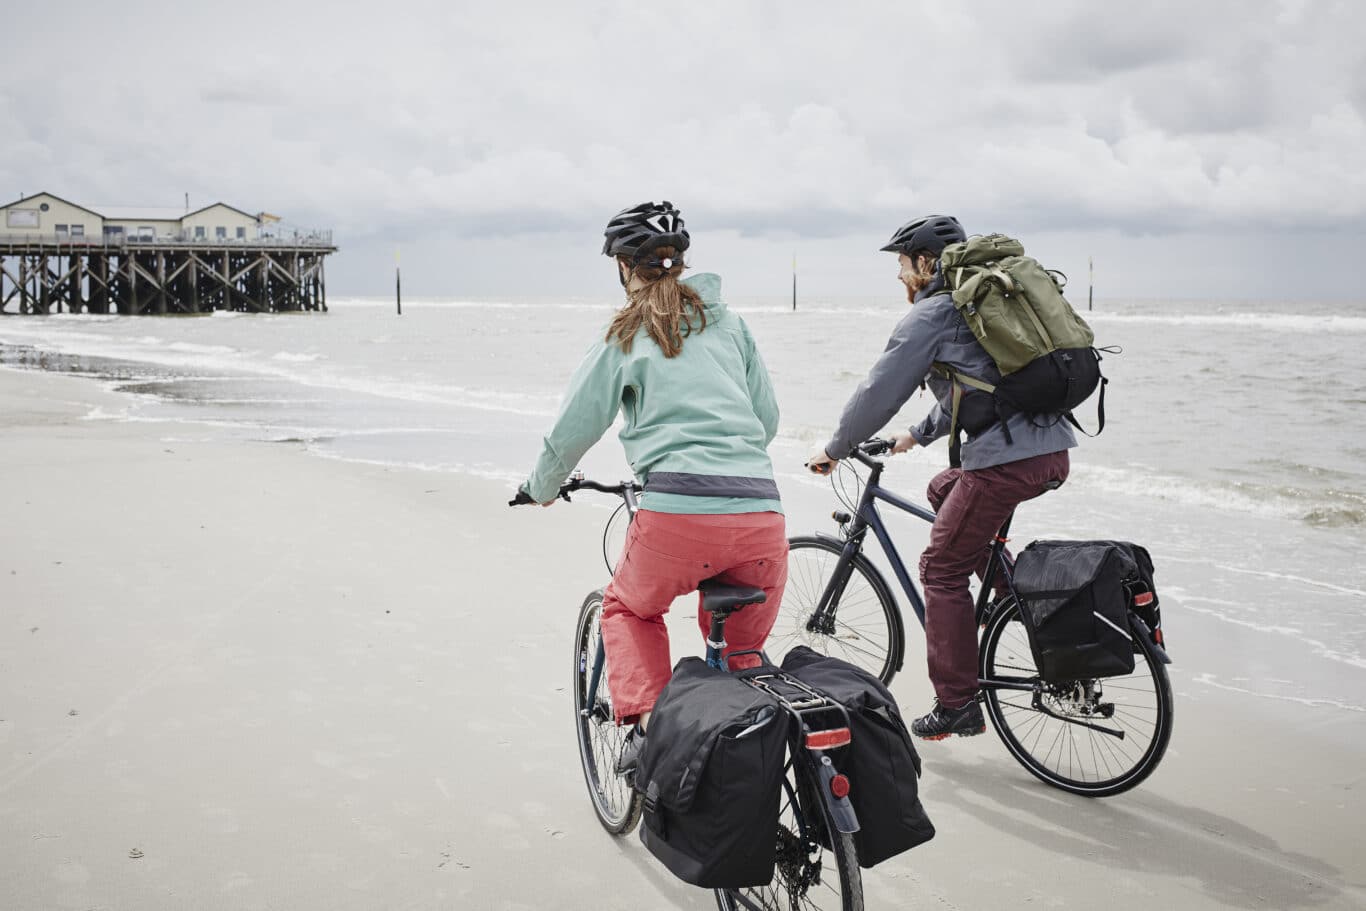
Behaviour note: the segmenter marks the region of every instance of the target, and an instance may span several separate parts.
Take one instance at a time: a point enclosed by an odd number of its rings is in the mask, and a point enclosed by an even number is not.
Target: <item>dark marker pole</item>
[[[396,288],[396,301],[397,315],[402,315],[401,302],[401,279],[399,259],[399,251],[397,247],[395,252]]]
[[[796,262],[796,256],[794,253],[793,260],[793,277],[792,300],[792,309],[795,313],[797,309],[797,285]]]
[[[1093,257],[1088,257],[1088,311],[1093,310],[1093,294],[1094,278]]]

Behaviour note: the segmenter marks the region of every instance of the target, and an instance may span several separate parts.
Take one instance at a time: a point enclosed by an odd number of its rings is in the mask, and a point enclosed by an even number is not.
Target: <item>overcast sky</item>
[[[923,212],[957,213],[971,232],[1013,232],[1035,254],[1084,282],[1087,255],[1096,256],[1097,296],[1366,298],[1355,264],[1366,247],[1366,5],[1350,0],[1099,3],[752,2],[240,3],[9,3],[0,100],[0,196],[47,190],[79,203],[136,205],[227,204],[282,214],[290,224],[334,228],[340,251],[328,266],[331,294],[384,294],[391,288],[395,247],[401,247],[405,291],[428,296],[614,295],[614,274],[599,253],[602,224],[622,206],[665,197],[681,207],[694,236],[693,267],[722,272],[732,295],[785,294],[795,252],[805,294],[896,294],[893,258],[875,251],[898,224]]]

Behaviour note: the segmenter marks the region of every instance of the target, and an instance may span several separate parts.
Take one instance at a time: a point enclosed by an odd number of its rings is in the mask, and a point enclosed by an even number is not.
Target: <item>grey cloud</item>
[[[175,204],[183,194],[279,212],[300,225],[333,227],[360,245],[439,235],[468,247],[487,236],[517,249],[519,236],[594,234],[605,216],[631,201],[669,195],[708,231],[731,232],[744,244],[877,236],[922,208],[971,213],[980,224],[1165,234],[1193,225],[1238,232],[1260,223],[1356,225],[1366,210],[1366,52],[1347,37],[1366,30],[1366,10],[1354,4],[1311,4],[1295,16],[1265,4],[1163,4],[1135,9],[1080,3],[832,7],[798,0],[780,7],[699,1],[677,17],[634,3],[451,6],[393,3],[381,17],[366,3],[334,3],[323,20],[302,6],[241,0],[230,17],[194,6],[93,7],[77,22],[30,6],[10,23],[33,40],[18,51],[0,108],[0,182],[99,202]],[[90,83],[107,77],[110,46],[160,55],[171,78],[145,81],[120,72],[98,106],[87,103]],[[71,72],[53,77],[40,49],[59,38],[73,63]]]

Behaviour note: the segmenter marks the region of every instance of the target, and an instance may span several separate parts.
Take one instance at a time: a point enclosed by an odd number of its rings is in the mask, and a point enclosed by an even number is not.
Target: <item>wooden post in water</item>
[[[793,263],[792,268],[793,272],[792,277],[793,284],[792,289],[792,309],[794,313],[797,309],[797,284],[796,261],[796,256],[794,252],[793,259]]]
[[[401,302],[401,288],[400,257],[399,248],[396,247],[395,254],[396,292],[396,303],[397,315],[402,315]]]
[[[1093,290],[1094,280],[1093,257],[1088,256],[1088,311],[1093,310]]]

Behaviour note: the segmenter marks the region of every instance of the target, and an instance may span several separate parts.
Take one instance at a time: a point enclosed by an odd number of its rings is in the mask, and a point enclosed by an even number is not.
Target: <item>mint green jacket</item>
[[[607,331],[601,332],[574,374],[552,431],[544,438],[543,451],[523,489],[537,502],[549,502],[586,452],[604,435],[620,412],[624,422],[619,436],[635,476],[645,487],[641,508],[667,513],[724,514],[782,510],[767,448],[777,431],[779,412],[770,379],[746,324],[720,301],[720,276],[703,272],[684,281],[700,294],[706,308],[706,328],[685,337],[680,354],[667,359],[643,327],[635,337],[630,354],[603,340]]]

